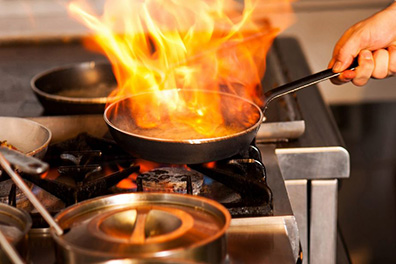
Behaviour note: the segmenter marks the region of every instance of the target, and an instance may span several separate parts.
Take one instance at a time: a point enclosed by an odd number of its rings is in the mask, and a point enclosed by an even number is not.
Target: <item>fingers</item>
[[[359,54],[358,60],[359,66],[353,71],[347,70],[341,73],[339,77],[331,80],[335,84],[342,84],[347,82],[352,81],[354,85],[361,86],[366,85],[370,78],[382,79],[392,75],[396,74],[396,46],[392,46],[387,49],[380,49],[373,52],[366,50],[362,50]]]
[[[374,62],[374,68],[372,73],[372,77],[374,78],[381,79],[385,78],[388,76],[389,66],[389,53],[387,50],[383,49],[379,49],[373,53]]]
[[[352,83],[358,86],[362,86],[366,84],[372,75],[374,71],[375,65],[373,54],[368,50],[364,50],[359,53],[359,56],[358,60],[359,66],[355,69],[356,75],[354,79],[353,77]]]
[[[396,46],[391,46],[387,49],[389,53],[389,67],[388,76],[395,75],[396,73]]]

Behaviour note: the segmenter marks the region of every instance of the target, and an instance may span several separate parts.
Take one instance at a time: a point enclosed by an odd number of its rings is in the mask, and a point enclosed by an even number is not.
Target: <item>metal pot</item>
[[[16,248],[21,256],[26,259],[28,255],[27,239],[27,235],[31,227],[32,223],[31,217],[24,211],[8,205],[0,203],[0,229],[7,239],[8,242]],[[12,263],[6,254],[0,246],[0,263]]]
[[[214,201],[205,198],[188,195],[165,193],[130,193],[100,197],[82,202],[67,208],[54,217],[65,233],[60,237],[51,230],[54,239],[57,245],[57,261],[63,263],[90,263],[105,262],[116,259],[138,261],[132,263],[150,263],[154,260],[158,262],[175,260],[179,263],[220,263],[225,260],[226,252],[226,240],[225,233],[230,223],[231,217],[228,211],[221,205]]]

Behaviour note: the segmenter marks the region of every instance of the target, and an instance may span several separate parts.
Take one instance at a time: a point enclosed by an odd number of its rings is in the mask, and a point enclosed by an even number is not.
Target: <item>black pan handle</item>
[[[342,73],[334,73],[331,69],[327,69],[322,71],[302,78],[278,87],[264,93],[264,105],[263,112],[267,109],[269,103],[273,100],[279,97],[299,90],[310,86],[329,79],[339,76]],[[357,56],[352,63],[348,68],[350,70],[354,70],[358,65]]]

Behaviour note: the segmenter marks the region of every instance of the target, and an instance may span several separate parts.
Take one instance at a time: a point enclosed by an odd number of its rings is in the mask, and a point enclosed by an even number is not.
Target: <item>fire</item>
[[[266,54],[274,38],[293,21],[290,0],[247,0],[243,1],[231,0],[110,0],[105,3],[103,15],[96,15],[83,1],[73,1],[68,7],[71,15],[81,21],[94,32],[94,41],[108,57],[112,64],[119,87],[111,96],[124,97],[149,92],[153,94],[153,99],[133,101],[130,107],[131,114],[138,126],[144,129],[157,128],[163,121],[165,111],[167,117],[172,117],[171,123],[186,125],[205,137],[216,136],[219,132],[212,127],[226,126],[220,108],[221,96],[204,96],[198,92],[186,97],[180,95],[177,89],[212,90],[235,94],[261,105],[261,80],[265,71],[265,60]]]

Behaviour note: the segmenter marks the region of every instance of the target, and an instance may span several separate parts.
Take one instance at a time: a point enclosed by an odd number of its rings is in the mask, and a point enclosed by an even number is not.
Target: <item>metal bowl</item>
[[[27,119],[14,117],[0,117],[0,141],[5,141],[13,146],[18,150],[28,155],[41,159],[43,158],[47,150],[52,137],[51,131],[44,126],[36,122]]]
[[[85,62],[51,69],[34,76],[31,81],[31,87],[37,97],[43,106],[46,114],[100,114],[104,112],[106,104],[115,100],[107,96],[118,86],[110,64],[106,62]]]

